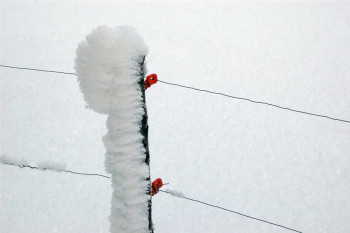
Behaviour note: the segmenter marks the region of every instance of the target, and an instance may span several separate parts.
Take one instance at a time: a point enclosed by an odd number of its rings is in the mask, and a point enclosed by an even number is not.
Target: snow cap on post
[[[143,58],[148,54],[148,49],[142,38],[132,26],[120,26],[112,28],[105,26],[100,26],[86,36],[86,40],[80,43],[76,51],[75,67],[81,89],[88,107],[99,113],[105,114],[109,114],[114,104],[111,100],[117,93],[124,84],[129,85],[131,81],[136,83],[140,80],[132,79],[128,77],[138,77],[131,72],[137,72],[139,64],[137,62],[140,58],[140,54]],[[131,73],[121,73],[126,71]]]

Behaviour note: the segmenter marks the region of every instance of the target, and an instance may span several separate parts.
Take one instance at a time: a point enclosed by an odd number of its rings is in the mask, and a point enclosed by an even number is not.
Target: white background
[[[335,2],[300,1],[293,3],[281,1],[257,2],[185,2],[143,1],[133,2],[107,1],[32,1],[0,0],[1,32],[1,64],[8,65],[74,72],[75,48],[98,25],[115,26],[125,24],[134,26],[143,37],[150,50],[147,60],[149,73],[158,73],[159,80],[167,81],[272,103],[292,108],[349,120],[350,116],[350,2]],[[179,191],[187,196],[290,227],[305,232],[350,232],[350,194],[350,124],[290,112],[270,107],[189,90],[159,83],[149,89],[146,94],[150,128],[149,135],[152,180],[158,177],[171,184],[167,187]],[[43,160],[50,160],[67,163],[67,170],[105,174],[103,163],[105,150],[100,138],[106,133],[105,117],[86,108],[75,76],[24,71],[1,68],[1,154],[16,158],[23,158],[34,164]],[[109,179],[31,170],[1,165],[1,201],[0,232],[7,233],[82,232],[87,233],[108,232],[109,224],[111,189]],[[160,193],[153,198],[153,216],[156,232],[176,233],[183,232],[199,233],[206,232],[274,233],[290,231]]]

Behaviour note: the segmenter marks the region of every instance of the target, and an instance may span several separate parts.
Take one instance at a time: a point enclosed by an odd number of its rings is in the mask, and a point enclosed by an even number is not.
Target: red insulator
[[[144,81],[145,85],[145,89],[149,88],[150,86],[156,83],[157,83],[158,79],[157,80],[157,75],[155,74],[150,74],[152,75],[148,75],[146,78],[145,83]]]
[[[159,192],[159,190],[163,185],[162,179],[161,178],[157,178],[156,180],[152,182],[152,196],[153,196]]]

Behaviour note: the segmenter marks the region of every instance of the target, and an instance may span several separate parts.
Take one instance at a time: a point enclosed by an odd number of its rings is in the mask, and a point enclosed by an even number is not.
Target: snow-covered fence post
[[[149,164],[147,113],[145,102],[145,89],[144,85],[145,65],[144,61],[148,51],[143,40],[133,28],[128,26],[120,26],[113,29],[102,25],[88,35],[84,41],[79,44],[76,53],[75,65],[81,90],[88,106],[98,113],[107,114],[107,134],[102,138],[106,148],[105,161],[106,171],[111,174],[113,191],[111,207],[110,226],[111,233],[134,233],[153,232],[151,216],[151,186]]]

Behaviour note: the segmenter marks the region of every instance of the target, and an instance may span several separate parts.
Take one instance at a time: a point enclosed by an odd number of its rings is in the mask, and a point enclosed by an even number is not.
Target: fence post
[[[106,148],[105,159],[106,171],[111,174],[112,187],[113,191],[111,204],[110,227],[111,233],[153,233],[151,191],[150,168],[150,160],[148,144],[148,130],[144,80],[145,72],[145,60],[148,50],[139,34],[132,27],[124,26],[113,28],[103,26],[97,28],[80,43],[76,52],[77,56],[75,61],[78,80],[85,100],[89,107],[98,113],[107,114],[107,134],[102,138]]]

